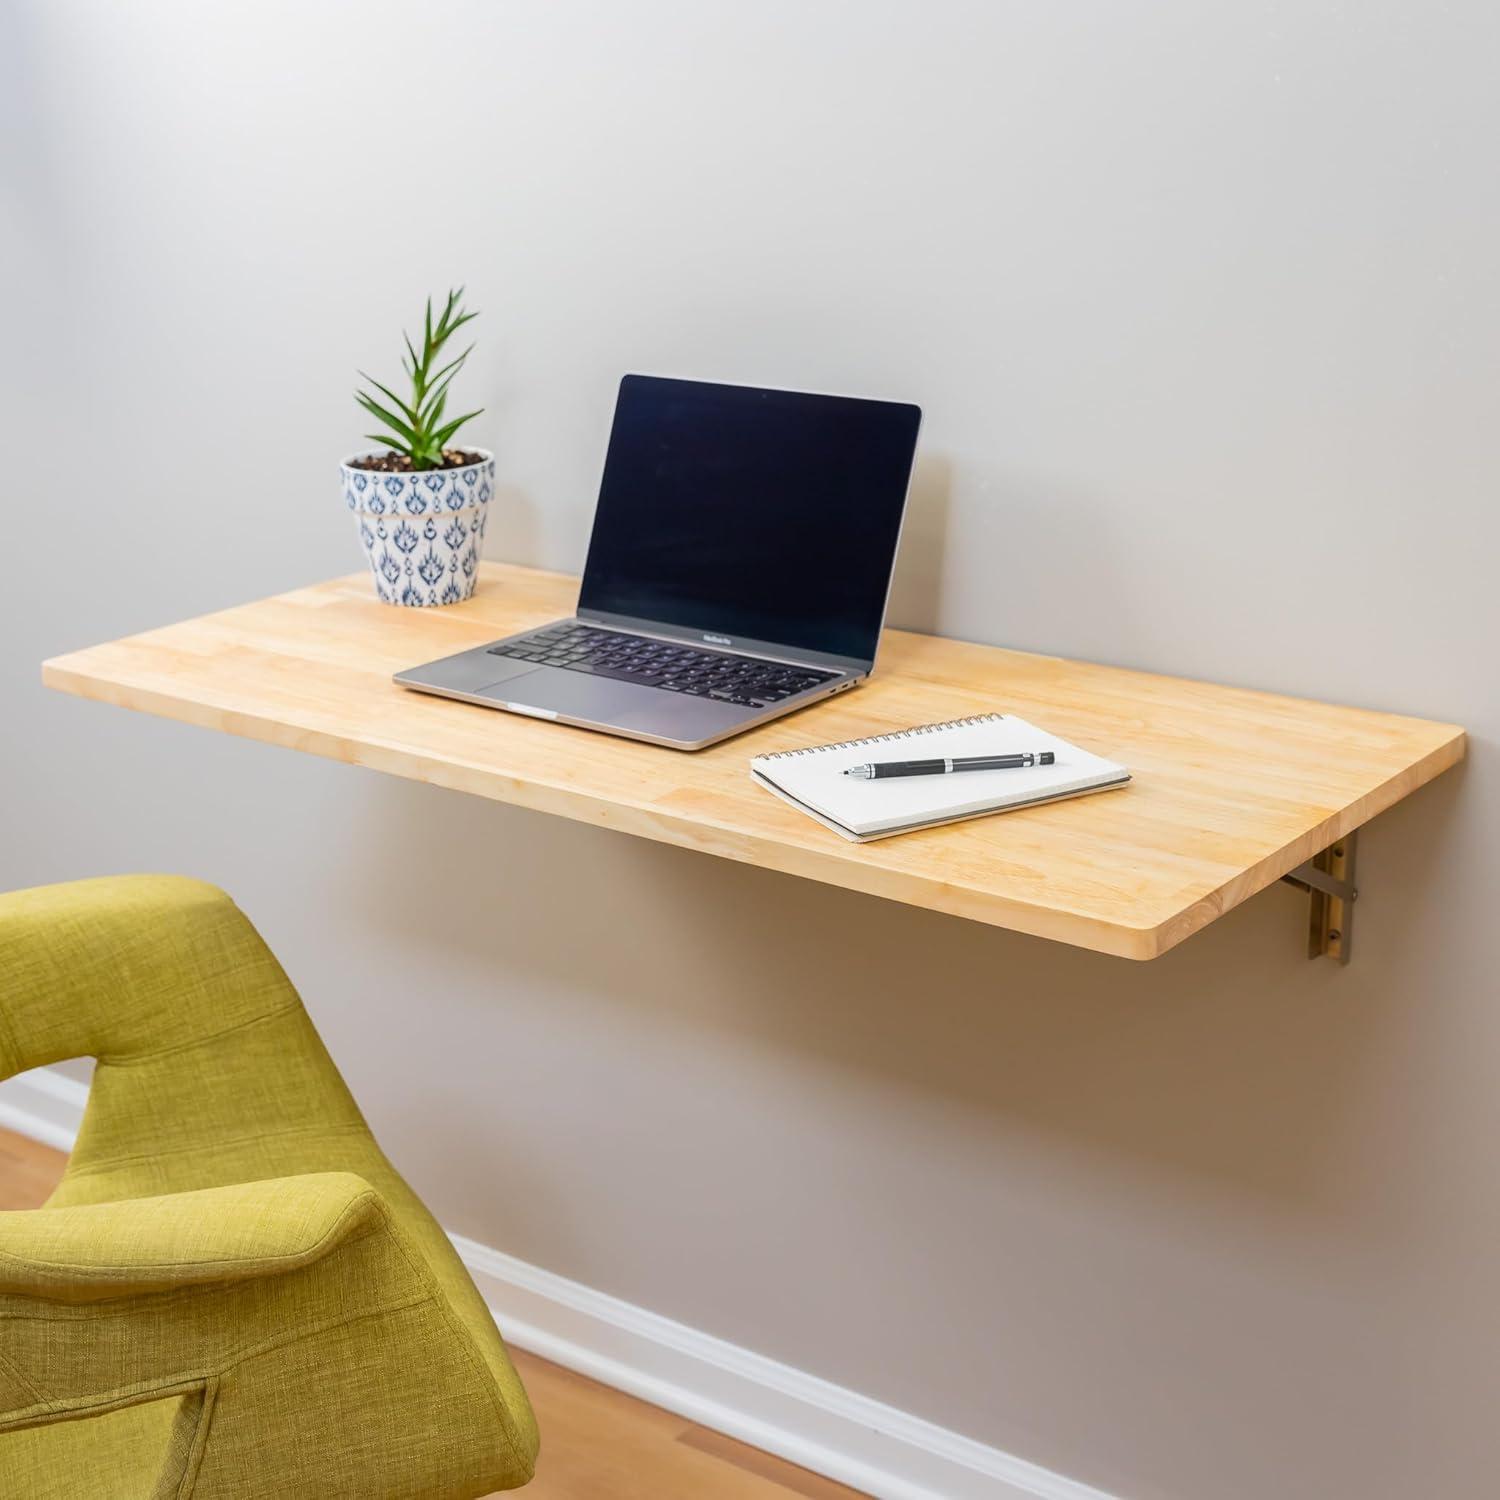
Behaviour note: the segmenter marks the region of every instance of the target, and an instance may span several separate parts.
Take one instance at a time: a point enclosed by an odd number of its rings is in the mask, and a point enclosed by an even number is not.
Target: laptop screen
[[[898,403],[628,375],[621,382],[580,600],[580,612],[622,615],[736,640],[744,638],[872,662],[885,607],[920,420],[919,407]]]

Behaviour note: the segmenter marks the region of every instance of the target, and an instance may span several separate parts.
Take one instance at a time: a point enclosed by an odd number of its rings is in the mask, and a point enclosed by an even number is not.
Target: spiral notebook
[[[1124,786],[1131,779],[1127,768],[1082,749],[1010,714],[991,713],[818,747],[777,752],[751,760],[751,776],[765,788],[852,842],[864,842],[914,830]],[[846,767],[871,761],[1029,752],[1053,751],[1056,764],[1020,769],[984,771],[866,780],[844,776]]]

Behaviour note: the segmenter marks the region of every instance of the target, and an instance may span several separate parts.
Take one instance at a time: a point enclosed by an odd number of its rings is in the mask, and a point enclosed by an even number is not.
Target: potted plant
[[[489,450],[449,447],[456,431],[480,411],[444,420],[449,388],[474,346],[443,362],[444,349],[455,332],[478,314],[462,310],[463,287],[450,292],[440,316],[434,322],[432,302],[427,303],[420,352],[406,334],[403,366],[411,386],[408,400],[361,371],[360,375],[381,398],[362,389],[354,398],[388,430],[365,435],[388,450],[356,454],[340,465],[344,498],[357,523],[379,598],[390,605],[439,606],[466,600],[474,590],[487,513],[494,486],[494,459]]]

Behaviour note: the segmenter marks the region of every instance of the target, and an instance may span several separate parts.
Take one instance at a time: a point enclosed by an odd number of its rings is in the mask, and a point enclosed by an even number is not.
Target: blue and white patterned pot
[[[350,467],[350,460],[340,465],[345,504],[353,515],[369,561],[377,596],[387,604],[418,607],[447,605],[467,599],[473,593],[490,500],[493,496],[495,467],[493,453],[479,449],[481,461],[459,468],[395,474]]]

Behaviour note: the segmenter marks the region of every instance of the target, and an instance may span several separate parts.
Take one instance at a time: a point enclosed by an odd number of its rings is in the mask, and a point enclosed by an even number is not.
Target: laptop
[[[873,671],[911,475],[921,413],[914,404],[629,374],[620,384],[576,615],[395,674],[402,687],[684,750],[696,750],[855,686]]]

